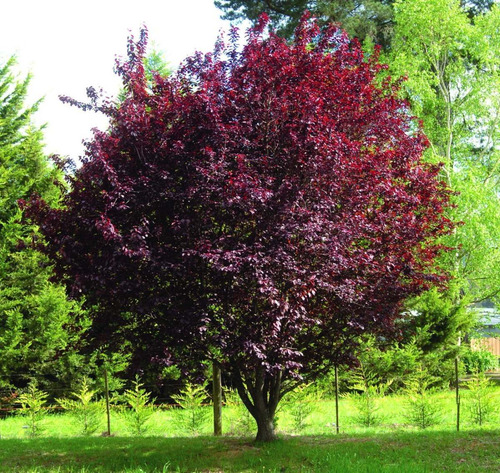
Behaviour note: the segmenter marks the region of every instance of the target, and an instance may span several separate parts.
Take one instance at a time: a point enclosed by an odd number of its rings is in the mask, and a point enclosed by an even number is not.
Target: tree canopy
[[[258,21],[260,15],[265,12],[269,15],[272,25],[281,36],[291,37],[305,10],[308,10],[324,23],[337,22],[352,37],[356,37],[362,42],[367,39],[378,44],[389,45],[392,34],[392,6],[394,0],[318,0],[311,1],[302,0],[215,0],[215,5],[224,12],[223,18],[233,21],[241,19],[248,19],[254,22]]]
[[[348,32],[349,36],[358,38],[362,44],[366,40],[373,44],[379,44],[385,49],[390,47],[394,32],[394,8],[395,0],[214,0],[215,5],[223,12],[223,18],[233,21],[247,19],[255,23],[263,12],[269,13],[271,24],[279,34],[285,37],[291,37],[304,11],[308,10],[324,23],[335,22]],[[461,5],[470,17],[473,18],[491,9],[496,0],[462,0]]]
[[[112,121],[109,130],[97,133],[88,144],[84,163],[71,180],[71,190],[56,210],[36,196],[28,205],[28,213],[39,223],[60,280],[65,282],[74,296],[83,295],[93,317],[95,337],[135,340],[138,355],[146,362],[177,363],[186,369],[207,359],[221,365],[257,422],[259,440],[274,438],[273,418],[280,398],[301,379],[315,376],[337,363],[350,361],[356,337],[364,332],[390,335],[404,299],[446,281],[446,275],[433,265],[442,248],[434,239],[450,232],[453,225],[443,214],[450,200],[446,185],[437,179],[440,167],[422,163],[421,156],[428,143],[404,101],[397,98],[398,83],[381,79],[377,53],[365,58],[358,43],[333,26],[321,31],[316,22],[303,17],[290,44],[273,33],[266,35],[266,16],[248,34],[247,44],[239,52],[237,30],[232,30],[227,44],[219,40],[213,53],[189,57],[176,73],[166,78],[155,74],[152,87],[143,69],[147,32],[136,42],[130,38],[127,60],[117,66],[127,95],[118,105],[89,91],[91,104],[71,103],[106,113]]]
[[[423,321],[429,323],[429,314],[434,311],[441,326],[448,324],[455,343],[459,334],[467,330],[471,317],[464,317],[462,307],[489,299],[498,301],[500,293],[500,251],[498,245],[500,234],[500,200],[498,196],[500,180],[499,127],[500,96],[499,91],[499,40],[500,10],[496,4],[488,13],[479,16],[472,21],[468,12],[457,0],[406,0],[396,2],[395,37],[389,61],[393,73],[399,75],[405,74],[409,77],[403,88],[415,114],[422,118],[424,128],[431,144],[426,154],[427,160],[444,162],[442,176],[458,194],[452,198],[455,206],[449,210],[451,219],[465,223],[444,239],[446,244],[457,249],[444,255],[440,262],[454,278],[449,291],[440,295],[449,300],[440,304],[431,296],[432,304],[420,305],[420,311],[427,314]],[[437,314],[439,305],[450,308],[447,317]]]

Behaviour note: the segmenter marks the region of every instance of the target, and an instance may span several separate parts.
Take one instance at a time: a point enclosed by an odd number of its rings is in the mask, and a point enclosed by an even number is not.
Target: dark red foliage
[[[441,248],[434,241],[453,227],[442,213],[448,205],[448,190],[436,178],[438,168],[422,163],[420,156],[428,143],[404,102],[397,98],[397,84],[379,79],[382,68],[376,56],[364,57],[359,45],[333,26],[321,32],[313,21],[304,17],[291,44],[272,34],[265,36],[265,16],[257,28],[249,32],[245,48],[238,53],[236,31],[230,32],[229,45],[218,43],[213,54],[189,57],[175,75],[155,78],[153,86],[146,80],[142,63],[147,35],[129,43],[129,59],[116,66],[126,88],[126,99],[118,105],[100,104],[93,89],[91,106],[111,116],[110,130],[96,133],[61,209],[55,210],[34,199],[28,208],[48,240],[47,250],[55,260],[57,276],[67,284],[73,295],[85,294],[87,307],[95,307],[94,334],[105,339],[120,335],[135,339],[147,360],[177,361],[214,359],[229,373],[255,417],[262,399],[271,418],[287,380],[310,376],[350,357],[356,336],[366,332],[390,334],[404,299],[446,279],[432,264]]]

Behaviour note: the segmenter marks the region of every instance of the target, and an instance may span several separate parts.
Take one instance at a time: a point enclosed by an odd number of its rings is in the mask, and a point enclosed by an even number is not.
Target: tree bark
[[[256,420],[258,429],[256,439],[257,442],[271,442],[277,439],[276,438],[275,429],[273,419],[268,412],[257,412]]]
[[[257,425],[257,431],[256,442],[270,442],[276,440],[276,436],[274,422],[275,413],[280,399],[281,377],[281,373],[271,376],[267,376],[263,368],[258,368],[253,376],[243,379],[240,372],[233,372],[233,381],[243,402],[255,420]]]

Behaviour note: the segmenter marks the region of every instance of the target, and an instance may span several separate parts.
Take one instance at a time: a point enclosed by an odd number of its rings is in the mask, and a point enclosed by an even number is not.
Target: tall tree
[[[11,58],[0,69],[0,358],[0,388],[23,386],[34,374],[38,377],[46,374],[53,378],[60,376],[63,359],[56,360],[56,353],[67,346],[70,337],[64,329],[64,324],[68,323],[77,309],[76,304],[67,301],[64,287],[49,282],[51,273],[46,256],[29,247],[29,242],[38,234],[35,226],[21,223],[21,213],[17,201],[36,193],[54,205],[60,197],[60,185],[61,175],[43,154],[42,135],[41,131],[32,127],[31,119],[39,104],[26,107],[25,103],[29,82],[29,77],[19,82],[12,72],[15,60]]]
[[[440,271],[434,271],[433,260],[442,248],[433,239],[449,232],[453,225],[441,214],[448,204],[448,190],[435,178],[440,168],[420,162],[427,142],[402,101],[396,98],[398,84],[378,79],[382,69],[375,55],[365,59],[359,45],[332,26],[321,33],[316,23],[303,18],[291,44],[273,34],[264,35],[266,20],[264,16],[239,53],[237,32],[232,30],[228,47],[219,41],[213,54],[188,58],[177,74],[167,77],[156,76],[152,90],[144,73],[145,31],[138,43],[129,43],[129,60],[118,67],[128,95],[118,108],[91,93],[93,107],[111,116],[111,128],[106,132],[98,132],[88,145],[86,161],[76,174],[60,209],[53,209],[37,197],[30,202],[28,212],[41,226],[59,277],[75,295],[85,293],[87,306],[93,311],[95,337],[133,338],[145,361],[176,362],[187,368],[209,359],[223,367],[258,425],[258,440],[274,439],[273,417],[281,397],[301,380],[317,376],[335,363],[350,361],[357,336],[367,332],[390,334],[404,299],[446,279]]]
[[[444,162],[442,174],[451,188],[459,192],[453,200],[457,207],[449,210],[450,218],[464,223],[445,239],[446,244],[457,249],[441,258],[441,263],[453,276],[452,289],[442,295],[449,303],[436,305],[449,307],[448,319],[440,317],[440,326],[447,320],[455,339],[471,320],[463,317],[463,308],[486,299],[498,299],[500,294],[500,206],[499,193],[500,177],[499,128],[500,92],[500,43],[499,39],[500,10],[496,4],[490,11],[471,20],[469,6],[461,7],[459,0],[405,0],[396,3],[394,48],[390,56],[391,71],[397,75],[405,74],[409,77],[404,86],[405,93],[411,103],[413,112],[423,119],[424,128],[431,144],[427,154],[428,160]],[[426,315],[423,322],[428,323],[433,308],[421,300],[417,303]],[[464,324],[457,323],[456,317],[460,318]]]
[[[371,43],[380,45],[385,49],[389,48],[393,37],[393,21],[395,0],[214,0],[215,5],[224,12],[223,18],[233,21],[247,19],[255,23],[263,12],[269,13],[272,26],[283,36],[290,38],[303,13],[307,9],[324,23],[337,22],[352,37],[356,37],[363,43],[367,40]],[[462,3],[471,19],[491,9],[496,0],[463,0]]]
[[[215,5],[224,12],[223,19],[233,20],[248,19],[255,23],[263,12],[269,13],[272,25],[282,36],[291,37],[304,11],[308,10],[325,24],[332,22],[338,23],[352,36],[363,42],[367,39],[376,44],[389,45],[392,34],[392,5],[395,0],[273,0],[215,0]]]

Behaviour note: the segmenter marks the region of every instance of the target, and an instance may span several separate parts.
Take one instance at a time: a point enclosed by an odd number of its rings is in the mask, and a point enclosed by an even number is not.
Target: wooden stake
[[[214,428],[214,436],[218,436],[222,435],[222,392],[221,375],[221,371],[218,365],[214,361],[213,366],[213,406]]]
[[[457,409],[456,418],[456,426],[457,432],[460,431],[460,402],[459,381],[459,362],[458,355],[455,359],[455,370],[456,392],[456,405]]]
[[[104,369],[104,373],[105,393],[106,406],[107,424],[107,436],[111,436],[110,421],[110,412],[109,393],[108,380],[107,371],[105,367]]]
[[[460,429],[460,400],[459,377],[459,360],[458,351],[455,360],[455,376],[456,399],[457,413],[456,417],[457,423],[456,427],[457,429],[457,433]],[[460,334],[459,334],[457,342],[457,346],[460,347],[461,345],[461,338]]]
[[[339,399],[338,378],[338,368],[336,364],[335,367],[335,399],[336,419],[336,433],[339,434]]]

